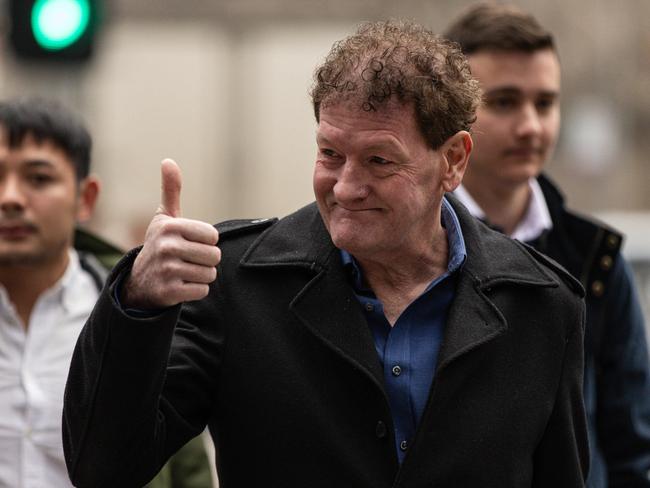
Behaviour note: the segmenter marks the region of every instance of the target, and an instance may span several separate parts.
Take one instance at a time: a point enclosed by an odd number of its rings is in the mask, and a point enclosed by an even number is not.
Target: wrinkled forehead
[[[394,101],[390,101],[374,110],[370,111],[361,108],[353,102],[341,102],[337,104],[331,104],[323,109],[316,133],[317,144],[333,144],[340,148],[357,149],[361,147],[384,148],[388,146],[427,146],[416,120],[413,104],[405,104]]]

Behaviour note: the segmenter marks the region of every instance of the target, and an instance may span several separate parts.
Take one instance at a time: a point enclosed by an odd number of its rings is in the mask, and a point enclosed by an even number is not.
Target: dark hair
[[[4,130],[7,138],[7,142],[10,148],[16,148],[23,144],[25,137],[31,136],[39,143],[48,140],[64,151],[73,164],[78,181],[88,176],[90,165],[90,155],[92,143],[90,135],[86,128],[80,119],[57,102],[38,98],[33,99],[0,101],[0,129]]]
[[[475,113],[481,98],[478,82],[472,77],[466,59],[454,44],[435,35],[430,31],[415,23],[400,21],[381,21],[361,24],[356,33],[334,44],[323,64],[317,67],[314,74],[314,83],[310,93],[317,122],[322,107],[344,101],[354,101],[359,103],[359,108],[368,111],[376,110],[377,106],[393,99],[405,104],[413,102],[419,128],[431,147],[435,149],[460,130],[469,130],[475,119]]]
[[[468,55],[483,50],[517,51],[532,52],[549,48],[555,50],[555,46],[552,34],[541,26],[537,20],[531,15],[514,6],[509,5],[485,2],[476,4],[465,10],[448,28],[444,34],[445,37],[459,44],[464,54]]]

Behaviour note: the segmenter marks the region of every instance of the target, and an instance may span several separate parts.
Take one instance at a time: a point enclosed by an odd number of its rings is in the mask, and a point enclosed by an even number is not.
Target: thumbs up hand
[[[200,221],[181,218],[180,202],[181,182],[181,170],[174,161],[167,159],[161,163],[161,176],[162,182],[161,203],[146,232],[143,248],[135,260],[130,274],[123,286],[121,299],[122,305],[129,308],[154,309],[172,306],[182,302],[201,299],[208,294],[210,283],[216,279],[216,266],[220,263],[221,253],[217,246],[218,232],[213,226]]]

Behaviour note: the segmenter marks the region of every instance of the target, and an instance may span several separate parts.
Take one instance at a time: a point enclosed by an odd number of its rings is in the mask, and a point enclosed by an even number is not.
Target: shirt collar
[[[78,286],[86,287],[86,284],[79,282],[79,278],[82,273],[82,270],[78,254],[73,248],[69,248],[69,262],[63,275],[49,288],[43,292],[39,299],[47,299],[57,301],[68,312],[74,311],[80,301],[77,299],[75,291]],[[0,283],[0,308],[6,313],[15,314],[15,309],[9,298],[8,294],[4,286]]]
[[[75,249],[71,248],[68,253],[70,257],[68,266],[63,276],[57,285],[61,287],[62,293],[62,303],[66,310],[70,311],[74,310],[77,303],[79,302],[76,298],[75,287],[79,285],[79,279],[83,271],[80,264],[80,260],[78,254]]]
[[[46,299],[52,299],[61,303],[61,304],[67,312],[73,311],[77,302],[74,291],[81,271],[80,261],[77,252],[71,247],[68,252],[69,254],[69,260],[67,268],[61,278],[42,294],[41,298]]]
[[[538,182],[535,178],[531,178],[528,183],[531,190],[530,197],[526,212],[521,220],[515,228],[510,237],[524,242],[530,242],[537,238],[546,231],[551,229],[553,225],[549,210],[541,188]],[[454,194],[473,216],[486,221],[486,214],[461,183],[461,185],[453,192]]]
[[[453,208],[446,198],[443,198],[441,209],[441,222],[447,231],[447,237],[449,249],[449,256],[447,268],[447,274],[451,274],[460,268],[466,259],[467,255],[465,243],[460,224],[457,216]],[[340,248],[341,257],[344,268],[350,269],[353,279],[353,284],[356,290],[368,290],[363,284],[362,274],[357,262],[351,254]]]

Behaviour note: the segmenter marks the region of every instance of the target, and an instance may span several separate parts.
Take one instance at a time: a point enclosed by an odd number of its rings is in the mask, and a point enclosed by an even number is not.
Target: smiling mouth
[[[361,215],[366,214],[372,212],[377,212],[382,209],[376,208],[368,208],[352,209],[340,206],[341,205],[335,205],[332,210],[340,212],[346,215]]]

